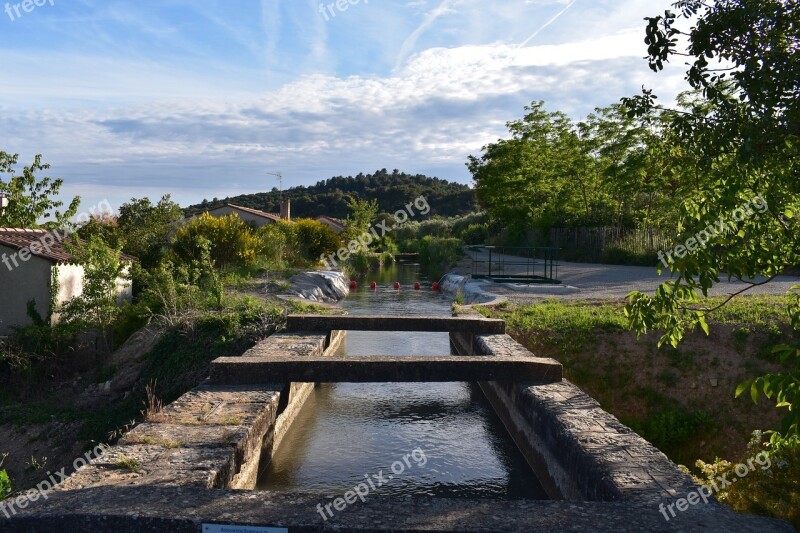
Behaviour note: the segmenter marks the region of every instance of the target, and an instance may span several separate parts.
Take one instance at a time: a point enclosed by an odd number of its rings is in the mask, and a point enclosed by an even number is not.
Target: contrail
[[[421,25],[402,43],[401,48],[396,61],[394,69],[398,70],[402,62],[411,51],[420,35],[426,31],[431,26],[435,20],[449,11],[451,6],[459,1],[457,0],[443,0],[439,6],[427,14]]]
[[[517,47],[520,48],[524,46],[538,35],[542,31],[548,27],[552,24],[567,11],[578,1],[576,0],[572,0],[567,6],[554,16],[538,29],[522,43]]]

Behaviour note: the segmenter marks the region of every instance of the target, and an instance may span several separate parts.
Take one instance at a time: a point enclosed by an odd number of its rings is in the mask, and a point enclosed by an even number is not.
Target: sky
[[[0,150],[20,154],[20,163],[28,164],[38,152],[52,166],[47,175],[64,178],[64,196],[81,195],[83,210],[107,201],[114,208],[133,197],[170,195],[181,204],[273,189],[279,181],[268,173],[283,173],[283,188],[385,168],[472,183],[465,164],[469,155],[479,155],[483,146],[507,135],[506,122],[523,117],[525,105],[541,100],[575,119],[641,91],[642,85],[655,89],[662,103],[670,103],[683,88],[683,64],[672,65],[658,75],[648,69],[643,18],[663,12],[673,0],[339,0],[206,0],[34,0],[41,5],[0,1],[0,50],[3,69],[0,87]]]

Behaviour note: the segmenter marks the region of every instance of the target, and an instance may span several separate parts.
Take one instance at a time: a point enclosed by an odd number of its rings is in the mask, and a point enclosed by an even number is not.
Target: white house
[[[31,229],[0,228],[0,335],[9,334],[14,326],[22,326],[33,323],[27,312],[27,303],[32,300],[39,315],[45,318],[49,313],[52,283],[56,280],[58,289],[53,301],[57,306],[80,294],[83,289],[83,266],[75,264],[72,254],[65,249],[63,242],[65,235],[55,231]],[[119,278],[117,291],[119,303],[132,300],[132,290],[129,282]],[[133,261],[132,257],[122,254],[122,260]],[[58,316],[54,313],[51,318],[53,323],[57,322]]]

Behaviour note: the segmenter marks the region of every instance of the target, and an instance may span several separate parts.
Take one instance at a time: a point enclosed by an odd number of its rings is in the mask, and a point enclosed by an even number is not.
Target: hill
[[[352,195],[364,199],[377,199],[381,211],[393,213],[423,194],[431,207],[431,215],[440,215],[446,217],[461,215],[474,211],[476,207],[474,191],[465,185],[425,176],[400,173],[397,169],[390,173],[383,169],[371,174],[344,177],[340,176],[321,181],[312,186],[300,186],[287,189],[283,194],[292,201],[292,217],[315,217],[321,214],[344,219],[348,214],[347,197]],[[207,200],[184,209],[186,215],[190,216],[229,203],[276,213],[280,210],[280,192],[274,187],[270,192],[242,195],[221,199]]]

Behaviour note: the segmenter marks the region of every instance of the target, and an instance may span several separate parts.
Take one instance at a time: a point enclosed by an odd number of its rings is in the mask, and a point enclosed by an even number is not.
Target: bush
[[[202,237],[210,243],[210,250],[211,258],[217,267],[229,267],[252,266],[263,255],[266,248],[264,239],[250,226],[240,219],[238,215],[234,214],[218,218],[204,213],[189,222],[178,230],[171,245],[173,258],[177,263],[188,264],[202,259],[203,250],[200,244]]]
[[[303,258],[315,264],[320,261],[320,257],[335,253],[342,245],[341,239],[329,226],[313,219],[299,219],[295,222],[297,241],[297,249]]]
[[[603,251],[603,264],[618,265],[648,266],[651,267],[657,265],[659,261],[656,252],[640,253],[635,253],[620,247],[608,247]]]
[[[635,428],[642,436],[668,455],[676,448],[684,444],[702,431],[710,429],[713,422],[707,413],[700,411],[691,412],[680,408],[675,408],[651,414],[644,422],[641,428]]]
[[[11,495],[12,491],[12,487],[11,482],[7,473],[5,470],[0,470],[0,501],[6,498]],[[0,466],[1,466],[8,454],[3,454],[0,460]]]
[[[277,223],[264,225],[258,229],[256,233],[263,243],[263,254],[267,263],[273,267],[281,267],[288,262],[290,258],[286,255],[291,251],[290,243],[297,237],[292,224],[282,221]]]
[[[430,236],[426,236],[419,240],[419,260],[422,270],[432,279],[438,279],[451,267],[459,260],[462,255],[462,242],[456,238],[438,238]]]
[[[488,243],[489,237],[489,226],[486,222],[482,224],[471,224],[461,232],[460,237],[465,244],[470,245],[484,245]]]
[[[753,466],[744,477],[739,477],[735,470],[737,464],[718,458],[711,464],[698,460],[696,464],[701,476],[695,478],[698,483],[711,485],[716,482],[720,489],[716,496],[718,500],[728,505],[738,512],[753,513],[787,520],[793,524],[796,528],[800,528],[800,491],[798,487],[800,476],[800,439],[787,439],[780,447],[762,443],[762,432],[754,432],[745,457],[741,458],[741,464],[748,465],[748,459]],[[730,481],[737,480],[724,488],[718,481],[718,476],[724,476]]]

